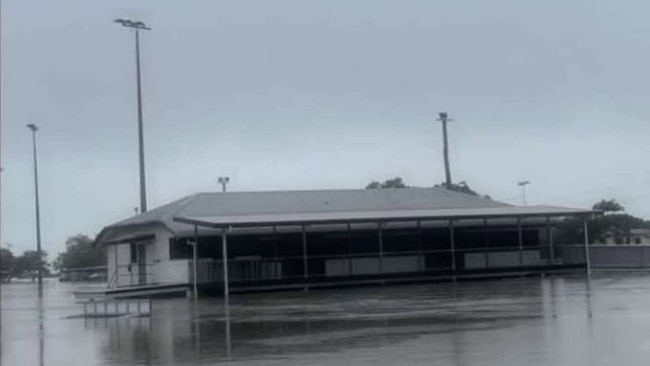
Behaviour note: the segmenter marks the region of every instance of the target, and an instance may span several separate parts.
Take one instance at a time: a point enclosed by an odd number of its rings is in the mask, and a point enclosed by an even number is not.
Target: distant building
[[[650,229],[644,228],[634,228],[629,230],[629,232],[616,231],[612,230],[605,235],[602,240],[603,244],[610,245],[650,245]]]
[[[427,280],[501,273],[532,273],[554,269],[585,267],[584,243],[561,245],[554,242],[553,228],[558,220],[567,217],[591,217],[591,210],[541,206],[514,206],[484,198],[437,188],[404,188],[398,189],[198,193],[103,228],[95,243],[107,249],[109,289],[122,292],[130,288],[185,286],[190,289],[195,281],[200,289],[218,289],[224,286],[224,261],[228,264],[228,282],[234,291],[243,291]]]

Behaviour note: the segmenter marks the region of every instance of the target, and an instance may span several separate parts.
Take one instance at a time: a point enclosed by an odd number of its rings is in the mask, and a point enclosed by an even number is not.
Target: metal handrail
[[[487,255],[503,253],[517,253],[521,255],[530,251],[544,251],[549,249],[548,243],[539,245],[507,246],[500,246],[481,248],[476,247],[439,250],[429,250],[394,252],[380,252],[364,253],[356,253],[329,255],[296,256],[269,257],[229,258],[228,262],[232,264],[229,270],[231,281],[244,282],[275,279],[288,280],[294,278],[319,278],[328,276],[315,273],[296,273],[294,267],[289,273],[285,272],[284,266],[293,266],[292,263],[299,266],[299,262],[327,261],[331,259],[346,260],[352,261],[363,258],[373,258],[383,260],[396,257],[415,256],[422,257],[418,272],[430,273],[455,269],[441,263],[432,265],[428,267],[423,262],[425,256],[445,254],[450,256],[455,255],[462,255],[474,253]],[[200,258],[197,263],[201,271],[199,281],[219,282],[222,280],[223,260],[210,258]],[[568,259],[563,257],[559,250],[552,258],[538,258],[546,264],[563,264],[578,263],[579,259]],[[238,268],[238,264],[245,264],[247,263],[255,264],[252,277],[240,276],[242,268]],[[189,261],[189,279],[193,278],[192,271],[193,261]],[[566,246],[570,248],[583,249],[581,244]],[[524,257],[520,257],[520,265],[527,265]],[[275,264],[282,266],[276,269]]]
[[[137,280],[141,276],[145,276],[147,284],[153,284],[153,282],[149,282],[154,278],[154,272],[151,270],[155,263],[144,263],[144,272],[139,272],[139,269],[142,265],[135,263],[131,263],[127,264],[120,264],[116,265],[110,280],[109,283],[109,288],[116,288],[138,286],[140,285]],[[125,280],[129,283],[120,283],[120,279],[124,279],[124,277],[131,280]],[[124,273],[125,269],[129,269],[128,273]]]
[[[83,317],[105,317],[131,315],[144,316],[151,316],[152,307],[152,303],[151,299],[127,300],[101,299],[83,302]]]
[[[523,251],[541,249],[547,249],[548,245],[542,245],[533,246],[525,245],[521,248],[518,246],[498,246],[482,248],[477,247],[461,248],[456,248],[452,251],[451,249],[417,250],[413,251],[385,251],[381,252],[383,257],[387,257],[409,255],[436,254],[458,252],[483,252],[487,251],[492,252],[516,251],[523,250]],[[320,255],[308,255],[306,260],[331,259],[366,258],[379,256],[380,252],[376,251],[375,252],[355,253]],[[273,262],[291,260],[303,260],[304,256],[297,256],[292,256],[265,257],[255,258],[228,258],[228,263],[247,262]],[[223,259],[205,258],[198,258],[198,262],[218,263],[222,263]],[[581,246],[581,244],[576,244],[576,246]]]
[[[116,287],[118,278],[118,268],[116,267],[112,274],[110,280],[109,278],[108,287],[110,289],[112,289]]]

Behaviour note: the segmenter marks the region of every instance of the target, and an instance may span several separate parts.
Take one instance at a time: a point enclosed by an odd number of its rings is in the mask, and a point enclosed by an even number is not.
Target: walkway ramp
[[[169,284],[163,285],[160,284],[156,285],[134,286],[107,289],[109,288],[101,289],[83,290],[74,292],[75,297],[82,299],[93,299],[97,300],[108,299],[148,298],[169,297],[182,297],[186,296],[189,289],[188,284]]]

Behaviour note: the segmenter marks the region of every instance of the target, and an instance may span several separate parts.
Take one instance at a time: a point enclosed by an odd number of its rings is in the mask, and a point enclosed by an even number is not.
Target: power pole
[[[449,158],[448,145],[447,122],[453,120],[449,118],[447,112],[440,112],[438,120],[442,122],[443,134],[443,152],[445,168],[446,182],[445,184],[447,189],[451,189],[452,181],[450,169]]]

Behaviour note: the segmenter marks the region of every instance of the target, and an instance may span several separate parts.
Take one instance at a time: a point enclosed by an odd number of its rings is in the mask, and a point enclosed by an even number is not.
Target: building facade
[[[104,228],[95,243],[106,247],[108,255],[109,288],[116,289],[179,285],[197,289],[221,291],[227,283],[231,289],[241,291],[347,285],[404,281],[422,281],[499,273],[536,272],[566,268],[580,268],[586,265],[584,243],[554,243],[553,230],[556,222],[567,217],[589,217],[592,211],[544,206],[521,207],[439,188],[407,188],[403,189],[255,192],[199,193]]]
[[[650,245],[650,229],[644,228],[633,228],[626,232],[618,232],[613,230],[607,233],[603,238],[603,244],[610,245]]]

